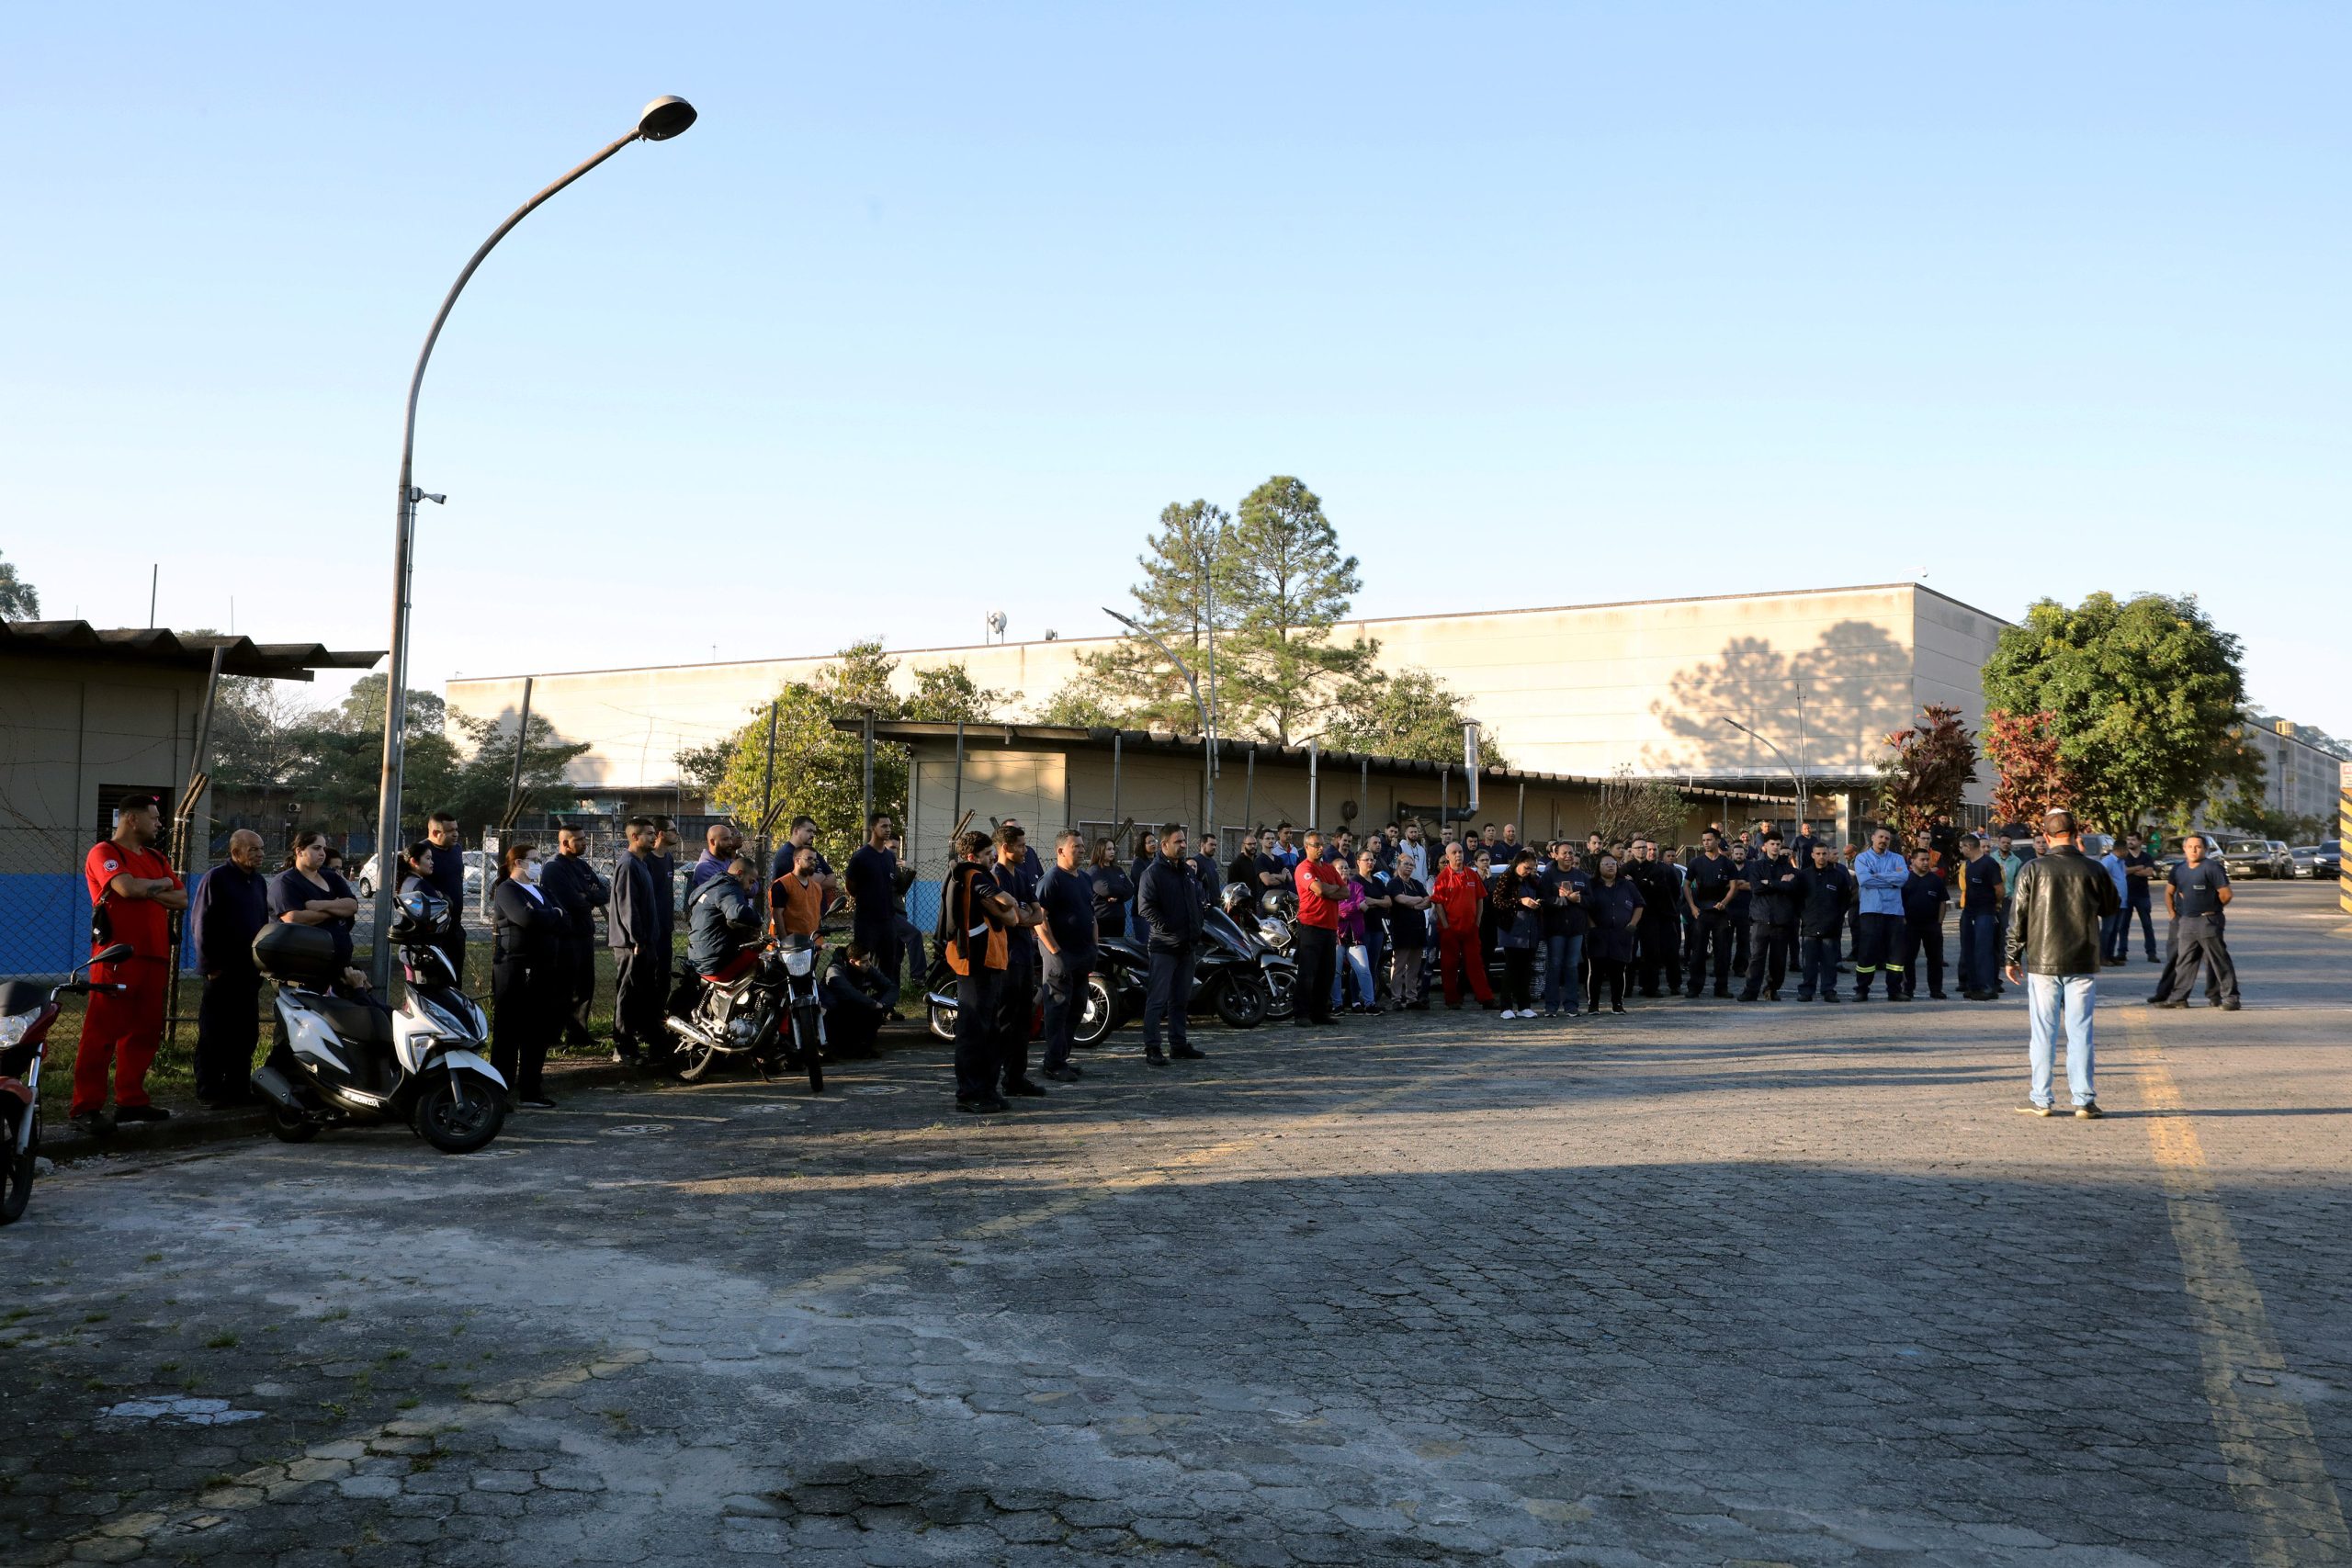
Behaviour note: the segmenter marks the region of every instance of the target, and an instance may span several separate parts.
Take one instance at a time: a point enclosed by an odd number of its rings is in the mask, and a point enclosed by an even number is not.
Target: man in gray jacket
[[[654,852],[658,829],[650,818],[636,817],[627,822],[628,850],[616,859],[608,913],[608,942],[616,960],[615,1061],[641,1066],[648,1052],[657,1057],[666,1054],[666,1032],[662,1021],[671,966],[671,944],[668,912],[670,881]]]
[[[2093,1026],[2102,920],[2116,911],[2120,899],[2109,874],[2078,849],[2075,822],[2069,811],[2052,810],[2044,822],[2050,848],[2020,871],[2010,898],[2006,955],[2007,978],[2027,986],[2030,1024],[2030,1100],[2018,1110],[2040,1117],[2055,1114],[2052,1080],[2056,1035],[2062,1017],[2067,1039],[2067,1067],[2075,1116],[2087,1120],[2100,1117],[2094,1087]]]

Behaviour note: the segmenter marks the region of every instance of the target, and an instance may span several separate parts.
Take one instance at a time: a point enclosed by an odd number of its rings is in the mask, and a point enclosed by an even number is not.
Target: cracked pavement
[[[907,1034],[878,1062],[842,1064],[820,1101],[792,1082],[593,1089],[522,1118],[485,1154],[451,1159],[393,1130],[84,1164],[41,1182],[27,1220],[1,1234],[0,1560],[334,1564],[713,1563],[735,1553],[807,1563],[1994,1563],[2109,1565],[2352,1561],[2333,1477],[2352,1475],[2352,1010],[2332,888],[2256,886],[2231,914],[2247,1010],[2147,1013],[2148,965],[2108,972],[2098,1123],[2018,1117],[2026,1068],[2020,1005],[1647,1002],[1627,1018],[1507,1023],[1474,1011],[1199,1035],[1210,1061],[1147,1074],[1132,1029],[1081,1059],[1088,1078],[998,1120],[953,1116],[944,1051]],[[2159,1136],[2165,1117],[2187,1117],[2197,1167]]]

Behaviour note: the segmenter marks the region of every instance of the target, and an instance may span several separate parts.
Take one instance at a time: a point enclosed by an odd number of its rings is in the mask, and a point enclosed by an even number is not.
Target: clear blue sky
[[[425,388],[419,479],[452,500],[423,519],[415,678],[820,650],[874,633],[900,647],[973,639],[999,606],[1017,637],[1098,631],[1160,505],[1201,494],[1229,504],[1271,472],[1303,476],[1364,563],[1363,613],[1393,614],[1905,579],[2010,615],[2040,593],[2192,589],[2245,642],[2257,702],[2350,735],[2343,547],[2352,500],[2350,11],[2341,6],[14,6],[0,28],[0,95],[13,119],[0,275],[0,545],[61,615],[143,624],[149,562],[163,561],[162,619],[283,637],[382,644],[401,395],[423,326],[471,246],[518,201],[673,91],[704,111],[683,141],[629,150],[532,219],[493,256],[458,310]]]

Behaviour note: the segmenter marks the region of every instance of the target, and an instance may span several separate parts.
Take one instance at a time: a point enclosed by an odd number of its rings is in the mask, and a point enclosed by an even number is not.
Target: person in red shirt
[[[1493,1008],[1496,998],[1487,974],[1480,935],[1480,915],[1489,895],[1486,880],[1465,866],[1462,844],[1448,843],[1443,866],[1431,887],[1444,993],[1448,1008],[1460,1007],[1463,970],[1467,970],[1469,987],[1483,1008]]]
[[[93,847],[85,859],[85,877],[93,906],[104,913],[104,934],[93,942],[92,953],[114,943],[129,943],[132,956],[90,969],[92,982],[129,987],[123,994],[94,987],[88,998],[74,1075],[69,1118],[77,1130],[102,1134],[112,1130],[104,1111],[111,1071],[117,1122],[166,1121],[170,1111],[150,1103],[144,1080],[162,1043],[170,948],[170,913],[187,909],[187,895],[165,857],[153,848],[161,834],[160,805],[153,795],[137,795],[120,803],[115,836]]]
[[[1311,831],[1304,839],[1304,855],[1293,874],[1299,902],[1295,958],[1299,967],[1294,983],[1295,1024],[1300,1027],[1332,1024],[1331,994],[1335,972],[1339,909],[1347,890],[1340,871],[1323,858],[1322,834]]]

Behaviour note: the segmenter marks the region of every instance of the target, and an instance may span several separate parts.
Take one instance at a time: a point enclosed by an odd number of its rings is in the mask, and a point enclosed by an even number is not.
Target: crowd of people
[[[1034,1018],[1042,1010],[1046,1079],[1076,1082],[1071,1036],[1102,941],[1125,935],[1150,954],[1139,1042],[1148,1065],[1202,1058],[1186,1030],[1194,960],[1207,912],[1237,884],[1294,934],[1293,1023],[1323,1028],[1340,1015],[1477,1006],[1511,1021],[1609,1013],[1668,998],[1815,1002],[1947,1000],[1947,922],[1957,914],[1951,976],[1960,999],[1988,1001],[2018,981],[2014,910],[2027,868],[2058,849],[2102,873],[2093,971],[2129,964],[2133,925],[2154,963],[2154,892],[2161,885],[2171,934],[2151,1004],[2185,1008],[2202,972],[2212,1006],[2242,1005],[2222,928],[2232,892],[2220,861],[2194,833],[2167,869],[2139,833],[2110,841],[2043,827],[1963,834],[1941,819],[1898,850],[1885,827],[1846,847],[1809,822],[1789,841],[1770,820],[1738,835],[1710,825],[1690,846],[1643,835],[1523,843],[1512,823],[1432,840],[1419,820],[1393,822],[1363,836],[1281,825],[1247,835],[1229,862],[1193,849],[1181,824],[1140,831],[1129,848],[1063,830],[1045,864],[1016,818],[957,839],[929,948],[906,910],[910,882],[893,819],[878,812],[838,875],[800,816],[767,866],[757,865],[731,823],[711,826],[681,901],[672,896],[679,837],[664,821],[632,817],[609,876],[589,862],[586,834],[560,829],[552,855],[519,838],[503,845],[491,897],[492,1058],[522,1107],[549,1108],[541,1069],[552,1045],[592,1046],[599,914],[614,969],[613,1059],[650,1068],[668,1057],[676,929],[683,908],[693,971],[710,976],[766,936],[820,936],[824,920],[845,902],[851,925],[822,981],[833,1052],[865,1055],[911,986],[923,997],[934,951],[955,980],[957,1107],[978,1114],[1046,1092],[1027,1069]],[[117,940],[134,950],[105,974],[127,988],[93,995],[74,1083],[74,1123],[102,1132],[115,1120],[163,1120],[143,1085],[161,1037],[171,914],[187,908],[188,942],[204,979],[196,1057],[198,1096],[213,1106],[249,1103],[261,982],[251,942],[269,920],[325,927],[347,966],[359,901],[321,834],[296,833],[283,868],[266,874],[261,838],[241,829],[190,897],[159,851],[160,805],[135,796],[88,858],[94,952]],[[399,852],[400,882],[464,904],[466,868],[455,818],[435,812],[424,838]],[[438,945],[461,987],[468,962],[463,927],[453,919]]]

